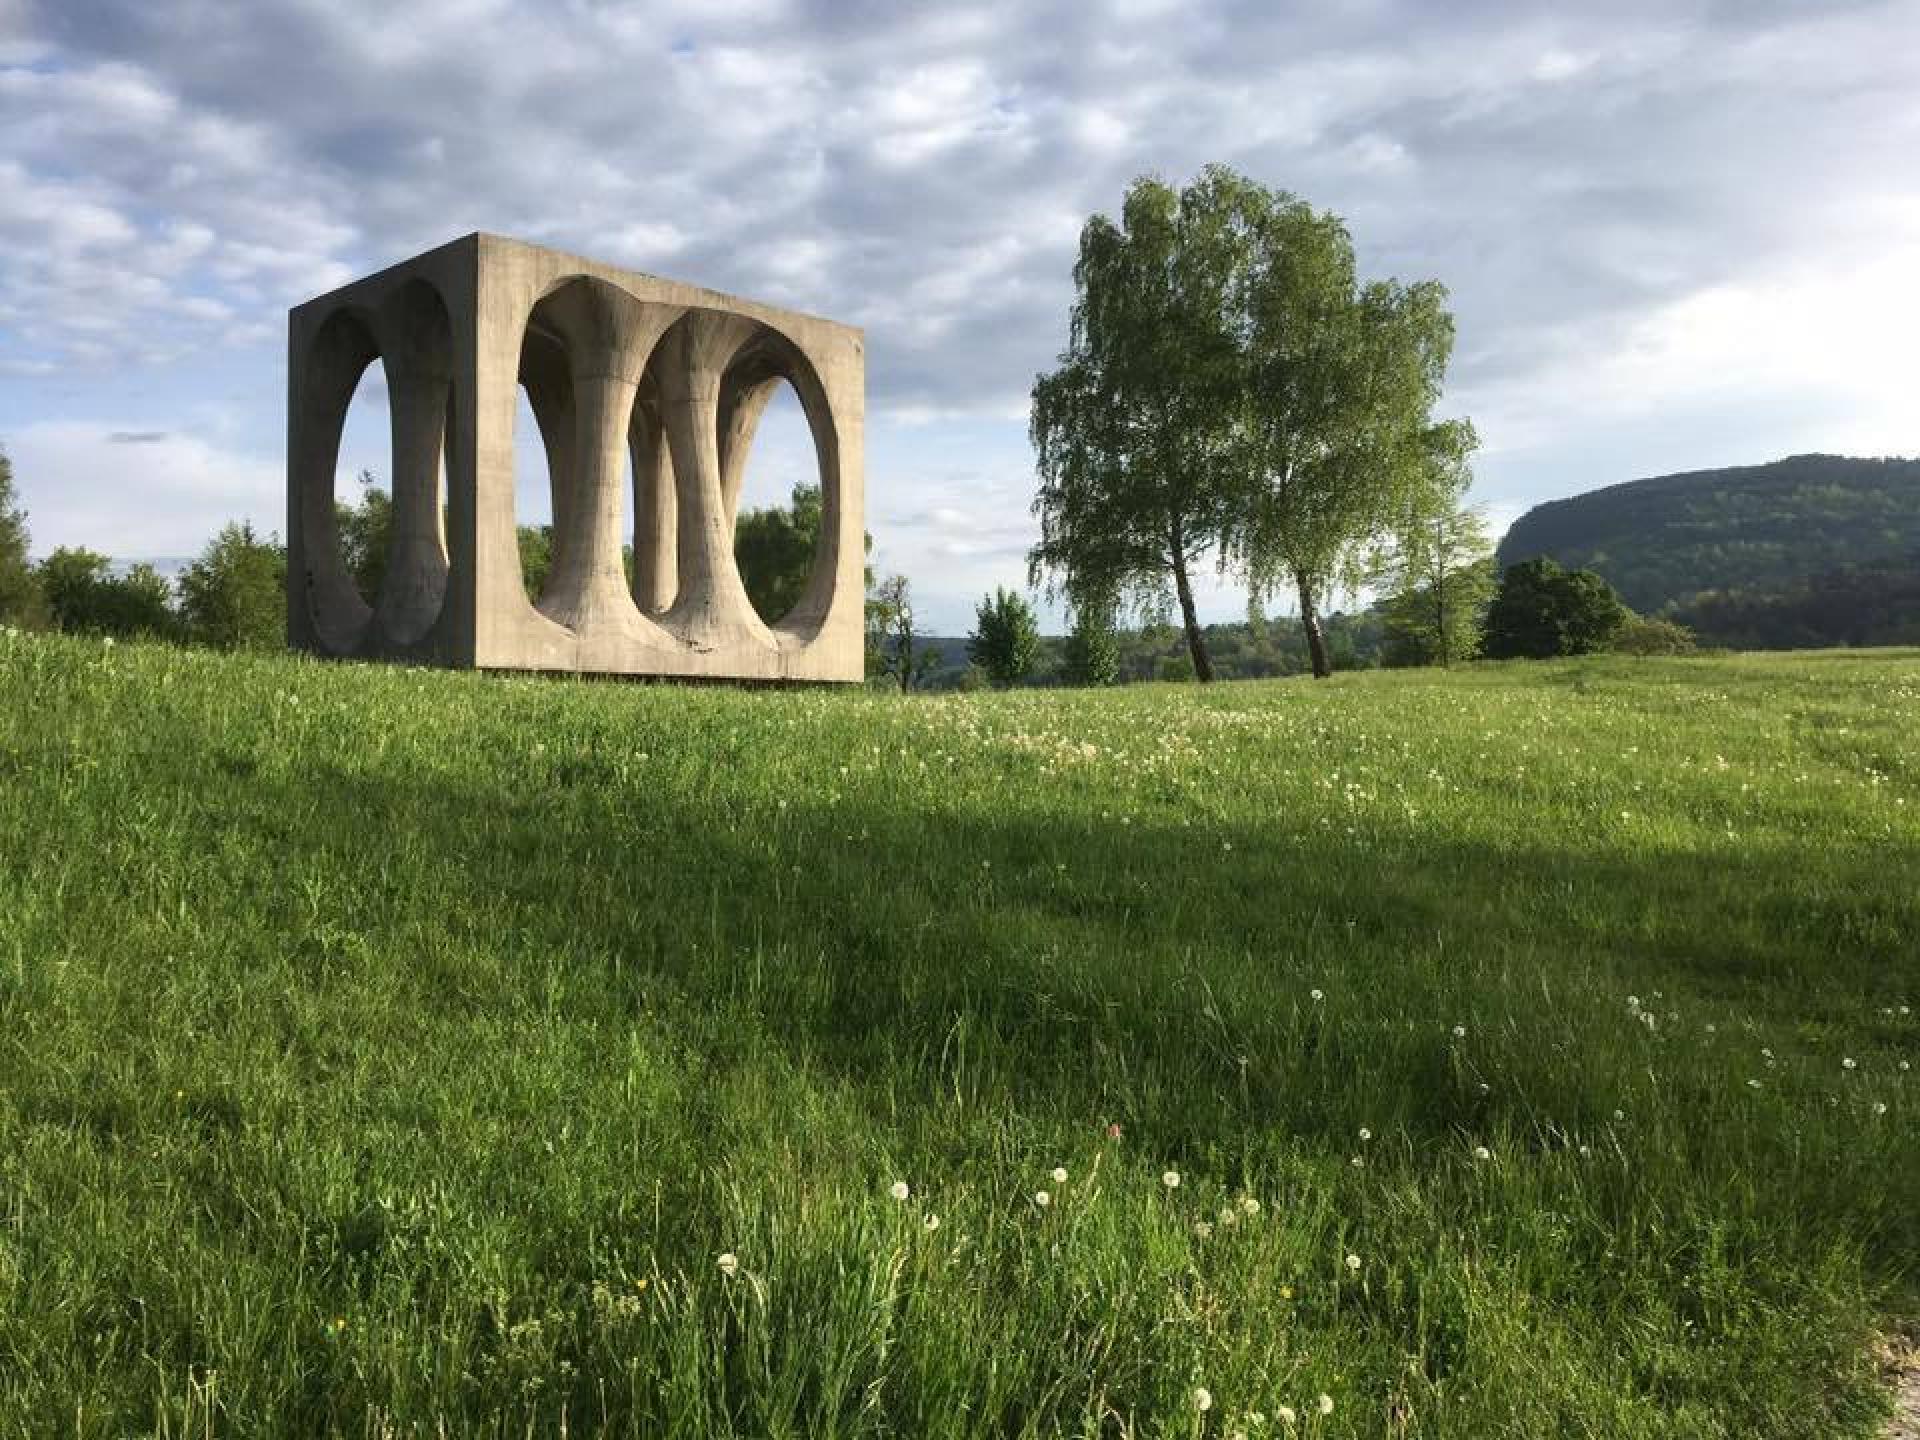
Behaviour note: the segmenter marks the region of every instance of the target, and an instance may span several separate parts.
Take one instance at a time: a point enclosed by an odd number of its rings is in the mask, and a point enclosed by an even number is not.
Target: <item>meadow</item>
[[[1920,651],[1555,662],[1277,682],[928,697],[601,684],[407,671],[0,633],[0,1436],[1313,1436],[1870,1437],[1887,1409],[1874,1348],[1920,1307]]]

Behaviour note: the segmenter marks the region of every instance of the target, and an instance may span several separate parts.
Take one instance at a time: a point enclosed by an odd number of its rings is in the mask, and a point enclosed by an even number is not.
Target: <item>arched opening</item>
[[[735,357],[721,385],[719,422],[722,475],[735,567],[757,616],[787,643],[806,638],[824,619],[831,603],[839,550],[840,503],[837,436],[824,390],[805,353],[779,332],[763,326]]]
[[[549,451],[523,379],[518,389],[514,432],[515,515],[522,584],[530,603],[537,603],[550,570],[553,534],[552,479],[549,463]]]
[[[376,354],[369,354],[346,407],[334,473],[333,505],[340,563],[357,596],[370,611],[377,604],[389,565],[392,534],[393,491],[391,399],[387,374]],[[365,340],[370,352],[374,347],[370,333]]]
[[[758,616],[771,626],[791,612],[806,589],[816,559],[823,511],[819,472],[812,436],[797,394],[785,379],[775,379],[753,432],[746,441],[739,488],[734,507],[734,556],[745,588]]]

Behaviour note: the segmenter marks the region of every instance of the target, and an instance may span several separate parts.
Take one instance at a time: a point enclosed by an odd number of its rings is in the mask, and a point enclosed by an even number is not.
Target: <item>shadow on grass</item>
[[[539,1000],[585,1022],[663,1013],[712,1066],[745,1065],[774,1046],[794,1068],[852,1086],[898,1126],[932,1128],[939,1104],[991,1106],[1042,1127],[1116,1122],[1169,1156],[1247,1157],[1276,1126],[1338,1144],[1358,1115],[1382,1117],[1436,1141],[1506,1123],[1549,1145],[1604,1121],[1622,1055],[1620,1002],[1629,990],[1668,987],[1670,1002],[1787,1031],[1844,1023],[1856,1034],[1907,979],[1920,899],[1897,882],[1903,866],[1870,847],[1714,856],[1608,853],[1520,838],[1496,848],[1402,825],[1358,842],[1328,840],[1286,822],[1224,831],[1165,824],[1093,825],[1085,817],[808,806],[746,810],[739,795],[679,787],[667,799],[573,761],[521,788],[405,784],[341,770],[319,777],[335,822],[317,833],[287,819],[311,808],[307,782],[279,794],[255,781],[205,812],[220,827],[241,827],[272,871],[319,881],[317,890],[280,893],[272,930],[322,949],[387,955],[403,933],[444,935],[449,958],[421,962],[415,1003],[450,1020],[492,1003]],[[1907,1221],[1872,1231],[1875,1250],[1920,1243],[1920,1178],[1901,1176]],[[1723,1063],[1673,1063],[1674,1087],[1739,1085]],[[1465,1060],[1448,1027],[1474,1006],[1476,1031],[1500,1030]],[[466,983],[460,956],[492,956],[492,991]],[[1808,1162],[1784,1133],[1764,1147],[1782,1165]],[[1496,1069],[1504,1082],[1490,1097],[1479,1086]]]

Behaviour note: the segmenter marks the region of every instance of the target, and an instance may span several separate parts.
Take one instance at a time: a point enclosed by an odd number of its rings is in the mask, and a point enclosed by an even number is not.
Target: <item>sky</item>
[[[1482,439],[1473,494],[1498,532],[1530,504],[1630,478],[1808,452],[1920,455],[1920,0],[1662,0],[1552,9],[1508,0],[1213,0],[925,5],[896,0],[680,0],[659,4],[394,0],[0,0],[0,442],[11,456],[37,551],[80,544],[123,558],[191,555],[229,518],[283,528],[286,309],[355,277],[480,229],[858,324],[867,330],[867,520],[880,570],[904,572],[934,633],[962,633],[983,590],[1026,585],[1034,474],[1025,424],[1030,386],[1064,346],[1079,228],[1149,172],[1178,184],[1217,161],[1346,218],[1366,277],[1437,278],[1450,288],[1458,340],[1441,413],[1471,416]],[[782,394],[749,461],[746,504],[781,500],[813,463],[797,404]],[[342,475],[387,468],[378,367],[355,398]],[[539,449],[521,436],[520,519],[547,519]],[[1234,576],[1208,575],[1202,602],[1210,620],[1246,613]]]

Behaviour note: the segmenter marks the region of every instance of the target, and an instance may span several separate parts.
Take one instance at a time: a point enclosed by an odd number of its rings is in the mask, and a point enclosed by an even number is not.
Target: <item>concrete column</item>
[[[519,379],[526,390],[546,455],[549,477],[552,529],[549,576],[557,562],[562,538],[570,533],[570,507],[574,484],[575,418],[571,380],[564,343],[557,338],[529,328],[522,350]]]
[[[452,364],[451,322],[443,301],[430,284],[416,278],[402,286],[380,307],[379,335],[389,394],[393,514],[385,581],[374,608],[377,629],[384,642],[405,647],[424,639],[437,620],[446,591],[448,567],[441,510],[440,466],[448,422]]]
[[[374,611],[382,635],[398,644],[410,644],[424,636],[434,623],[444,596],[448,567],[442,532],[439,477],[450,377],[396,365],[389,359],[386,365],[392,430],[393,514],[386,579]]]
[[[662,407],[678,489],[678,595],[664,622],[669,630],[695,649],[710,650],[734,644],[773,649],[775,639],[751,607],[732,555],[732,523],[723,491],[719,447],[719,404],[722,377],[739,348],[761,328],[748,318],[716,311],[693,310],[664,338],[661,369]]]
[[[747,459],[757,427],[781,380],[779,376],[729,376],[723,380],[719,405],[719,448],[722,494],[730,534],[736,521]]]
[[[644,303],[602,282],[583,279],[567,284],[540,305],[566,341],[575,415],[573,468],[564,534],[557,527],[554,569],[540,604],[541,613],[581,635],[583,642],[665,644],[665,637],[639,612],[627,584],[622,558],[622,496],[628,437],[639,382],[658,338],[679,313],[670,307]]]
[[[361,317],[342,310],[327,316],[311,331],[298,326],[290,344],[288,451],[290,483],[288,526],[289,639],[335,656],[358,653],[371,618],[371,609],[357,592],[341,560],[334,509],[334,478],[343,424],[359,379],[378,351],[370,329]]]
[[[634,411],[629,441],[634,478],[635,525],[634,530],[634,599],[645,614],[657,617],[665,614],[675,602],[678,587],[677,504],[675,477],[666,431],[659,412],[658,377],[650,370],[642,380]]]

